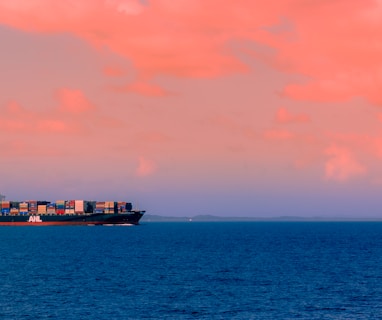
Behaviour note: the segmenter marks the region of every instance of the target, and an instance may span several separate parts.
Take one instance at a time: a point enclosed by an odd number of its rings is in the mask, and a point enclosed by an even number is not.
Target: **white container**
[[[76,214],[83,214],[84,212],[84,201],[82,200],[75,200],[75,206],[74,210]]]

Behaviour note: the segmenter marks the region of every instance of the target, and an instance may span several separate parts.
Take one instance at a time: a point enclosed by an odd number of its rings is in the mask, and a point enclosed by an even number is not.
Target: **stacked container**
[[[45,215],[47,212],[47,205],[43,204],[39,204],[41,205],[37,205],[37,211],[38,215]]]
[[[35,200],[30,200],[28,201],[29,203],[29,213],[32,214],[37,214],[37,201]]]
[[[11,201],[10,202],[10,215],[19,215],[19,202]]]
[[[83,214],[84,212],[84,201],[82,200],[75,200],[74,209],[75,214]]]
[[[88,214],[95,213],[99,214],[106,213],[104,214],[124,213],[132,210],[132,203],[121,201],[118,202],[110,201],[103,202],[103,201],[96,202],[96,201],[72,200],[68,201],[61,200],[57,200],[55,204],[48,201],[40,201],[32,200],[21,202],[0,200],[0,213],[3,215],[29,215],[27,214],[36,215],[43,215],[47,214],[52,215],[56,214],[60,215],[67,214]]]
[[[55,203],[50,203],[48,204],[47,205],[47,214],[52,215],[56,214],[56,207]]]
[[[95,214],[96,213],[104,213],[105,209],[105,202],[96,202]]]
[[[56,203],[56,214],[61,215],[65,214],[65,201],[63,200],[57,200]]]
[[[19,205],[19,211],[20,215],[27,215],[28,213],[28,203],[26,202],[21,202]]]
[[[114,213],[114,202],[106,201],[105,204],[105,208],[104,213],[109,214]]]
[[[1,211],[2,215],[9,215],[10,213],[10,202],[8,201],[1,201]]]
[[[69,211],[70,209],[69,213],[71,214],[74,214],[75,212],[75,200],[70,200],[69,203]]]
[[[65,214],[72,214],[72,211],[73,210],[73,213],[74,213],[74,207],[73,205],[73,209],[72,208],[71,205],[72,204],[71,201],[65,201]]]
[[[19,210],[18,203],[11,203],[10,210],[10,215],[19,215]]]

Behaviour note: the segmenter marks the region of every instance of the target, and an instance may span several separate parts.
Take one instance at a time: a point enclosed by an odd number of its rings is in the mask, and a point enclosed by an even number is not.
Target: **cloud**
[[[87,99],[81,90],[75,89],[62,88],[58,90],[57,95],[60,103],[59,110],[63,112],[78,114],[88,112],[96,109],[94,105]]]
[[[302,75],[306,78],[298,83],[291,83],[285,87],[284,93],[292,99],[322,101],[341,101],[360,96],[376,104],[382,104],[382,59],[382,47],[380,41],[382,34],[382,2],[375,0],[358,0],[314,1],[286,0],[275,4],[267,0],[244,0],[234,3],[215,0],[180,0],[176,1],[164,0],[150,1],[147,5],[137,0],[84,0],[80,1],[22,0],[0,0],[0,23],[31,32],[54,33],[70,33],[89,42],[97,48],[106,48],[132,62],[139,79],[151,79],[159,75],[168,75],[180,77],[213,77],[248,71],[249,67],[244,63],[239,54],[246,52],[245,44],[257,44],[273,49],[266,51],[254,50],[253,57],[261,60],[282,72]],[[157,95],[162,93],[138,84],[129,89],[139,92]]]
[[[378,158],[382,158],[382,137],[378,137],[371,141],[370,145],[373,147],[374,147],[375,153]]]
[[[382,62],[379,57],[382,53],[382,47],[379,42],[382,35],[382,19],[371,19],[370,17],[382,12],[382,2],[370,0],[362,1],[351,1],[340,0],[336,1],[313,1],[301,6],[296,0],[286,16],[293,23],[296,40],[291,42],[271,41],[278,52],[272,65],[289,72],[298,73],[307,77],[305,81],[288,85],[285,89],[285,93],[294,99],[321,101],[345,101],[360,96],[364,97],[372,103],[382,104],[382,94],[379,89],[382,84]]]
[[[12,101],[8,103],[5,108],[7,113],[8,113],[12,114],[16,116],[26,112],[26,111],[20,104],[15,101]]]
[[[118,77],[126,75],[127,71],[119,66],[114,65],[110,65],[103,68],[103,74],[110,77]]]
[[[56,33],[69,32],[93,44],[98,48],[107,47],[119,55],[131,60],[140,75],[151,77],[160,74],[169,74],[178,76],[205,77],[246,70],[245,65],[230,53],[226,45],[232,35],[222,23],[225,18],[230,19],[231,6],[223,5],[214,0],[207,6],[199,1],[184,0],[177,4],[164,0],[156,1],[144,6],[138,1],[104,0],[83,0],[78,2],[41,0],[32,0],[26,4],[21,1],[0,0],[0,22],[30,32]],[[240,14],[231,17],[237,22],[240,18]],[[218,12],[214,9],[216,5],[221,6]],[[212,21],[216,20],[217,26]]]
[[[121,120],[107,114],[103,114],[97,110],[96,106],[91,103],[81,90],[75,89],[61,88],[56,91],[55,97],[57,100],[57,106],[46,109],[35,110],[33,104],[25,107],[13,100],[0,108],[0,132],[24,134],[77,134],[91,131],[94,128],[118,128],[122,125]]]
[[[279,108],[277,111],[276,116],[276,122],[283,124],[284,123],[302,123],[309,122],[310,120],[309,116],[308,116],[305,114],[291,114],[287,109],[283,108]]]
[[[69,125],[63,121],[62,120],[58,120],[46,119],[48,120],[43,120],[38,122],[36,126],[36,129],[40,132],[67,132],[71,131],[71,129]]]
[[[156,169],[156,166],[154,162],[142,156],[138,159],[139,162],[135,172],[137,176],[142,177],[148,176],[154,173]]]
[[[75,127],[71,124],[50,113],[37,112],[25,108],[15,101],[7,103],[1,110],[0,121],[1,122],[0,131],[11,133],[29,134],[34,133],[69,133],[74,131]]]
[[[367,171],[366,167],[364,166],[355,159],[353,154],[348,149],[335,146],[331,146],[325,150],[325,154],[330,157],[327,161],[325,165],[325,178],[329,180],[342,181],[346,181],[350,179],[355,177],[364,175]]]

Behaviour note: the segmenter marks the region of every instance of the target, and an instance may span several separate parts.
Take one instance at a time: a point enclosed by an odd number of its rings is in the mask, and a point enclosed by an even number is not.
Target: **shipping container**
[[[65,200],[57,200],[56,203],[56,214],[61,215],[65,214]]]
[[[8,201],[3,201],[5,200],[1,201],[1,211],[2,215],[9,215],[10,213],[10,202]]]
[[[47,212],[47,205],[45,204],[41,204],[37,206],[37,212],[39,215],[46,214]]]
[[[104,213],[105,211],[105,202],[96,202],[95,214],[96,213]]]
[[[35,200],[31,200],[27,201],[29,205],[29,213],[32,214],[37,214],[37,201]]]
[[[10,201],[1,201],[1,207],[4,208],[10,208]]]
[[[52,215],[56,214],[56,207],[55,203],[49,203],[47,206],[47,214]]]
[[[10,211],[10,215],[19,215],[19,209],[17,208],[11,208]]]
[[[76,214],[83,214],[84,212],[84,200],[75,200],[75,202],[74,209]]]
[[[114,202],[107,201],[106,200],[105,205],[104,213],[108,214],[113,213],[114,209]]]
[[[19,214],[22,215],[27,215],[29,210],[28,205],[28,203],[26,202],[22,202],[20,203],[19,204]]]

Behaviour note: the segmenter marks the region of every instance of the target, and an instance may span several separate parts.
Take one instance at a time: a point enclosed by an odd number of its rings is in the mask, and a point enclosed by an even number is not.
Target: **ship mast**
[[[6,197],[5,195],[0,194],[0,201],[4,201]]]

